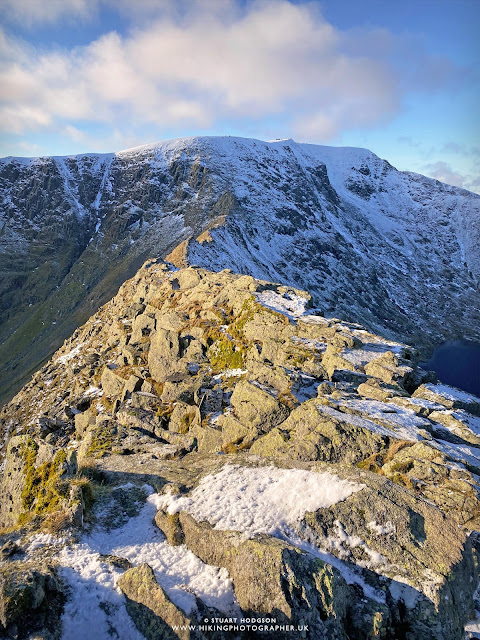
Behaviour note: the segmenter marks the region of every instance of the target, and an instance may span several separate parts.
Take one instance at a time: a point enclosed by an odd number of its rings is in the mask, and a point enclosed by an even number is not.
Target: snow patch
[[[62,549],[57,557],[62,577],[70,589],[70,596],[66,604],[63,616],[63,640],[84,640],[86,628],[92,640],[109,640],[113,637],[119,637],[123,640],[143,640],[143,636],[135,628],[126,610],[124,597],[115,584],[123,571],[102,560],[101,555],[113,555],[128,559],[135,566],[148,562],[154,571],[157,580],[172,601],[188,614],[196,608],[195,594],[207,604],[227,613],[237,612],[237,607],[231,581],[226,570],[205,564],[183,545],[176,547],[169,545],[153,522],[154,515],[162,502],[159,495],[151,492],[138,516],[131,518],[122,527],[112,530],[98,529],[83,537],[81,542]],[[128,490],[128,483],[123,488]]]
[[[348,498],[352,494],[363,489],[364,485],[344,480],[332,474],[294,469],[281,469],[273,467],[252,468],[239,466],[225,465],[218,474],[205,476],[198,486],[187,496],[174,496],[167,494],[164,499],[163,506],[171,514],[184,510],[200,521],[207,520],[217,529],[239,531],[251,537],[260,533],[283,537],[294,530],[295,525],[299,524],[306,512],[329,507]]]
[[[284,294],[280,294],[273,291],[269,290],[254,294],[258,302],[264,306],[274,311],[278,312],[291,318],[297,318],[304,315],[309,300],[292,292],[288,292]]]

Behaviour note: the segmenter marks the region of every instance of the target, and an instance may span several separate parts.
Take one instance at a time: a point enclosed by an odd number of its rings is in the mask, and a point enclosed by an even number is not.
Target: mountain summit
[[[224,268],[309,290],[316,306],[325,313],[364,324],[370,329],[419,346],[424,352],[446,339],[464,337],[480,341],[480,196],[416,174],[399,171],[367,150],[299,144],[291,140],[270,142],[232,137],[193,137],[158,143],[116,153],[30,159],[7,158],[0,161],[0,248],[2,280],[0,291],[0,395],[8,398],[69,335],[107,300],[149,258],[166,258],[180,266],[191,264],[215,270]]]

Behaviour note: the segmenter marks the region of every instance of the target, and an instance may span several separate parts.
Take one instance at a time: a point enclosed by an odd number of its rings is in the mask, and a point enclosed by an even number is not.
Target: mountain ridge
[[[198,268],[178,269],[151,259],[65,343],[0,414],[0,455],[5,461],[0,486],[0,555],[0,630],[25,640],[35,633],[50,640],[81,638],[94,622],[100,640],[116,635],[133,640],[167,638],[183,624],[195,626],[194,632],[180,637],[212,637],[200,624],[222,618],[273,620],[266,638],[287,640],[293,627],[312,640],[366,640],[371,637],[425,640],[463,640],[478,607],[480,398],[438,383],[418,366],[417,349],[373,334],[360,325],[322,316],[306,292],[225,270],[217,273]],[[216,637],[241,639],[244,634],[222,627]]]
[[[323,310],[414,343],[426,351],[445,339],[463,337],[480,340],[479,282],[480,262],[479,196],[412,173],[399,172],[368,150],[317,146],[285,140],[270,142],[224,136],[183,138],[129,149],[115,154],[89,154],[25,160],[12,158],[0,162],[1,209],[0,262],[3,284],[0,294],[0,357],[2,364],[0,394],[4,399],[17,389],[71,332],[112,295],[150,257],[164,258],[183,242],[185,262],[217,270],[226,268],[310,290]]]

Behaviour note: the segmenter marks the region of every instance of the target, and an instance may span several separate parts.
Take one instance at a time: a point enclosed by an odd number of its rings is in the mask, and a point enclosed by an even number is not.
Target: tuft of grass
[[[63,449],[57,453],[52,461],[46,462],[35,468],[33,453],[34,447],[29,447],[26,460],[26,470],[25,483],[21,496],[23,512],[19,516],[18,525],[26,524],[36,515],[45,515],[57,511],[61,504],[68,494],[70,485],[63,479],[63,465],[66,460],[66,453]]]

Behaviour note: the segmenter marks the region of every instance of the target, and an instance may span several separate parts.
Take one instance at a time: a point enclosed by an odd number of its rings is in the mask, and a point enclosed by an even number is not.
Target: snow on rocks
[[[283,537],[295,527],[307,511],[314,511],[322,507],[328,507],[346,499],[355,492],[362,490],[363,485],[345,480],[329,473],[320,473],[296,469],[283,469],[272,467],[253,468],[239,466],[225,465],[219,473],[204,477],[197,488],[187,496],[177,496],[167,495],[161,501],[163,508],[172,514],[184,509],[198,520],[208,520],[216,529],[239,531],[251,536],[260,533]]]
[[[459,389],[443,384],[435,384],[427,383],[419,387],[414,393],[414,397],[423,398],[440,404],[448,408],[455,408],[464,409],[476,415],[480,416],[480,398]]]
[[[268,290],[255,294],[257,301],[264,306],[278,312],[291,318],[298,318],[304,316],[309,299],[305,297],[302,297],[292,292],[288,292],[281,294]]]
[[[188,614],[196,608],[195,596],[199,597],[208,606],[214,607],[228,614],[237,610],[232,585],[226,570],[205,564],[184,546],[174,547],[165,542],[163,535],[153,523],[153,518],[160,504],[160,497],[149,487],[144,487],[150,494],[139,514],[117,529],[109,530],[99,527],[83,537],[80,543],[64,547],[57,555],[61,576],[70,589],[70,596],[65,606],[63,617],[63,640],[84,640],[86,628],[92,640],[111,640],[112,633],[126,640],[142,640],[143,636],[135,628],[126,610],[124,598],[116,584],[123,570],[106,560],[106,556],[116,556],[127,560],[133,567],[147,562],[154,571],[157,580],[173,603]],[[38,545],[44,540],[37,540]]]

